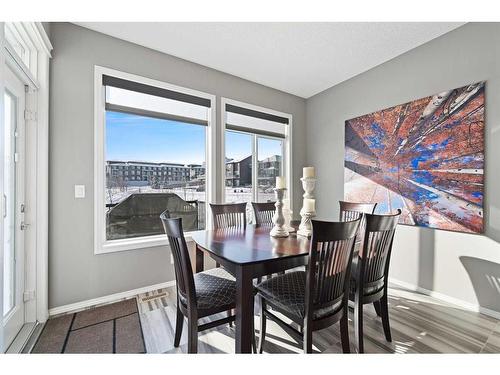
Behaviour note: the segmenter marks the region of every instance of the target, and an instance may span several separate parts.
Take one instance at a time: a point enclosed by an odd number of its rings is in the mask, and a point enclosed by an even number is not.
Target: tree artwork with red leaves
[[[354,202],[377,202],[379,213],[391,212],[399,208],[404,210],[399,223],[463,232],[480,233],[484,231],[483,205],[484,193],[484,134],[485,82],[479,82],[362,116],[346,121],[345,128],[345,199]]]

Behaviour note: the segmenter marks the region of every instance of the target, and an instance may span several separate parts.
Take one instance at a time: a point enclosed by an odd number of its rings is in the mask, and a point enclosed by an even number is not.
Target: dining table
[[[248,225],[244,227],[232,227],[221,229],[195,231],[190,233],[192,238],[196,245],[195,272],[201,272],[204,268],[204,255],[206,254],[235,277],[236,281],[236,298],[235,353],[251,353],[253,330],[254,308],[254,279],[302,266],[307,264],[310,242],[308,238],[296,235],[294,231],[287,237],[277,238],[270,236],[271,226],[264,226]]]

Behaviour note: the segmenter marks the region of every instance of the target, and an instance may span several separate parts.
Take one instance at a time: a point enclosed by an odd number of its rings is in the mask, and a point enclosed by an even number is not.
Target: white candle
[[[314,178],[315,176],[315,168],[313,167],[304,167],[303,170],[303,177],[306,178]]]
[[[284,189],[286,186],[285,182],[285,178],[281,176],[277,176],[279,177],[276,177],[276,189]]]
[[[315,212],[315,199],[311,199],[305,198],[303,202],[304,211],[310,213]]]

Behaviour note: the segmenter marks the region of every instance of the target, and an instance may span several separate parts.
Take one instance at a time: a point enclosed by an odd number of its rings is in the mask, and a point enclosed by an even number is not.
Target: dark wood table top
[[[232,263],[241,265],[264,262],[287,257],[292,257],[303,256],[309,252],[310,241],[306,238],[299,236],[292,232],[289,237],[283,238],[275,238],[270,236],[271,226],[259,226],[249,225],[245,228],[231,228],[190,232],[190,235],[197,245],[218,257],[223,258]]]

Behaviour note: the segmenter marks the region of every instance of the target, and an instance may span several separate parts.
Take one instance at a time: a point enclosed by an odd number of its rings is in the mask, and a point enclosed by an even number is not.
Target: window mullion
[[[258,136],[255,134],[253,134],[252,151],[252,194],[253,200],[254,202],[258,202],[258,148],[257,144],[258,140]]]

